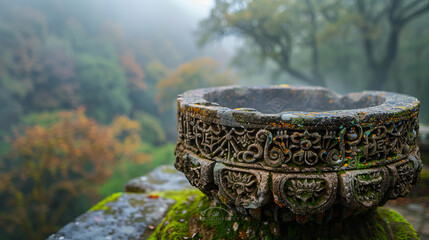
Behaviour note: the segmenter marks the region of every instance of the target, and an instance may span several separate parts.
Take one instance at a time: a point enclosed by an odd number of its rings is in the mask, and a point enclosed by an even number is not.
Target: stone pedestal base
[[[348,218],[339,222],[331,222],[326,225],[321,225],[313,222],[301,225],[296,223],[280,223],[266,219],[259,221],[252,218],[246,218],[214,203],[201,193],[192,192],[187,196],[183,196],[182,201],[178,201],[171,209],[165,218],[149,239],[419,239],[417,234],[413,228],[401,215],[394,211],[386,208],[380,207],[372,212]]]

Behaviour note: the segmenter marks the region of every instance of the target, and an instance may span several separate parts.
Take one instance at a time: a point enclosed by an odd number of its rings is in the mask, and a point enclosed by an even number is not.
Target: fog
[[[421,102],[420,123],[429,124],[429,67],[429,1],[374,1],[342,0],[335,1],[267,0],[78,0],[0,0],[0,234],[6,239],[43,239],[111,193],[121,191],[128,180],[145,174],[161,164],[173,164],[174,143],[177,139],[176,98],[178,94],[191,89],[229,85],[276,85],[280,84],[324,86],[341,93],[369,90],[391,91],[416,96]]]

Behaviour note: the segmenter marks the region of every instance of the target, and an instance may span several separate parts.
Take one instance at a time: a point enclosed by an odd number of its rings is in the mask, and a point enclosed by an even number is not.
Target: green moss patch
[[[406,221],[402,215],[393,210],[382,207],[378,208],[378,210],[379,215],[390,227],[396,240],[400,240],[419,239],[419,238],[416,232],[410,223]]]
[[[375,240],[384,239],[388,240],[393,239],[418,239],[418,236],[410,224],[399,214],[392,210],[384,208],[378,208],[378,210],[367,214],[348,218],[342,221],[331,222],[326,225],[320,225],[313,222],[302,225],[295,223],[280,223],[276,222],[272,219],[256,220],[252,218],[235,214],[221,205],[217,205],[202,193],[197,190],[184,190],[182,191],[172,191],[153,193],[153,196],[165,197],[175,199],[176,203],[156,229],[149,239],[153,240],[158,239],[263,239],[267,240],[288,239],[337,239],[341,240],[350,239],[370,239]]]
[[[109,202],[113,202],[117,200],[123,193],[121,192],[117,193],[115,193],[106,198],[99,202],[88,211],[106,210],[106,211],[110,209],[106,206],[105,205]]]
[[[198,190],[194,189],[188,189],[190,190],[174,191],[169,191],[152,193],[148,196],[156,196],[174,199],[176,202],[163,220],[158,226],[150,237],[149,239],[153,240],[160,239],[185,239],[185,237],[189,237],[188,230],[188,220],[191,219],[191,215],[200,212],[208,206],[209,200],[203,193]]]
[[[423,180],[429,180],[429,170],[425,168],[423,168],[420,175],[420,179]]]

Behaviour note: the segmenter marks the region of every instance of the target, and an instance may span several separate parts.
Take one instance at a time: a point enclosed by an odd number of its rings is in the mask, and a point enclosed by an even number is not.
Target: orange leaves
[[[152,199],[158,199],[159,197],[159,195],[152,194],[147,196],[149,197],[147,198]]]
[[[11,168],[6,172],[0,173],[0,194],[7,197],[7,201],[11,203],[10,215],[20,219],[21,223],[28,220],[26,213],[36,214],[35,217],[43,222],[38,222],[41,226],[56,225],[56,220],[67,208],[68,201],[79,195],[85,195],[92,200],[97,200],[97,187],[112,174],[112,170],[122,161],[131,161],[143,163],[151,160],[151,156],[139,152],[141,141],[139,133],[140,125],[124,116],[118,117],[108,126],[98,124],[94,119],[86,117],[84,108],[80,108],[74,111],[60,112],[58,121],[47,127],[36,126],[27,128],[23,134],[17,134],[11,142],[12,146],[12,153],[9,157],[11,161]],[[43,206],[52,209],[49,214],[45,211],[35,209]]]
[[[141,144],[141,140],[139,135],[140,125],[135,121],[131,120],[124,116],[120,116],[115,119],[112,124],[112,128],[114,137],[120,140],[116,146],[120,152],[124,157],[135,157],[130,155],[137,151]]]
[[[141,90],[145,89],[144,76],[143,71],[139,63],[135,60],[134,55],[130,52],[128,51],[123,55],[121,59],[122,67],[124,68],[127,80],[129,85],[132,85],[129,87],[133,88],[135,87],[141,89]]]
[[[16,136],[12,143],[14,157],[24,157],[25,164],[21,167],[21,171],[42,171],[47,170],[53,175],[59,174],[61,176],[67,178],[69,174],[80,176],[84,180],[89,180],[97,182],[101,182],[107,178],[111,173],[106,168],[125,158],[139,162],[149,161],[150,157],[137,151],[142,142],[139,135],[140,127],[138,123],[123,116],[117,117],[113,122],[111,126],[103,126],[98,124],[95,120],[86,117],[82,107],[75,111],[63,112],[59,113],[61,121],[53,124],[48,128],[37,126],[26,129],[25,134]]]
[[[156,96],[156,100],[160,105],[161,111],[166,111],[171,107],[178,94],[190,89],[215,86],[228,85],[234,83],[234,79],[228,71],[221,72],[219,64],[211,58],[200,58],[181,65],[175,70],[157,84],[158,93]]]

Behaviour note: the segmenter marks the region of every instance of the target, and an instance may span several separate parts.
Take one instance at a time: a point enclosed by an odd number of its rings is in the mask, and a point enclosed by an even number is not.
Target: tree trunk
[[[388,69],[380,67],[376,68],[370,68],[373,69],[372,74],[372,81],[369,82],[368,89],[371,90],[382,90],[387,79],[389,69]]]

